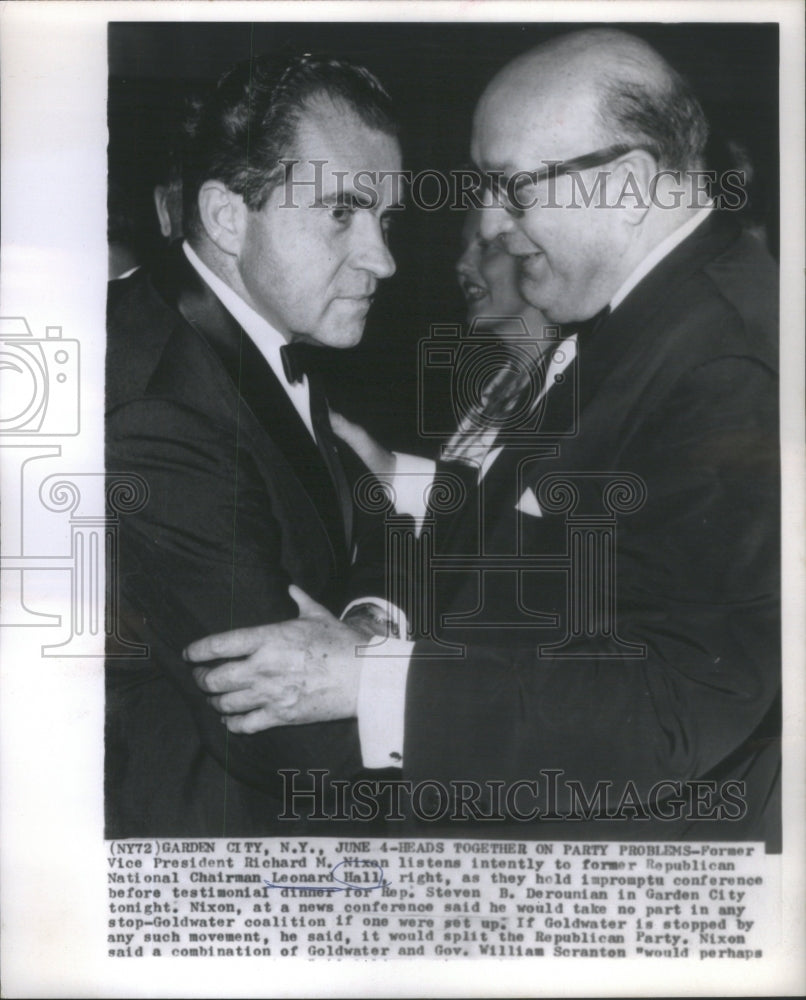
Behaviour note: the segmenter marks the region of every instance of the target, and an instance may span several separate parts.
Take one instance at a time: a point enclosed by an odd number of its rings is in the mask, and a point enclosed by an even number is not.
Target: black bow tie
[[[281,346],[280,355],[285,376],[289,384],[300,382],[307,373],[310,360],[309,349],[302,344],[296,342],[292,342]]]

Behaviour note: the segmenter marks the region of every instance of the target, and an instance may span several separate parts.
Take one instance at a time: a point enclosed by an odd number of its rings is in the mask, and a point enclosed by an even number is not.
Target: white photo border
[[[37,338],[54,325],[81,344],[81,434],[52,439],[61,452],[37,459],[52,464],[52,471],[91,476],[103,468],[103,378],[106,278],[107,22],[112,21],[366,20],[370,21],[777,22],[780,26],[782,460],[783,464],[784,826],[779,912],[783,934],[780,953],[756,963],[659,960],[594,960],[544,964],[539,959],[317,962],[303,959],[130,960],[105,958],[106,857],[102,835],[103,658],[42,657],[38,629],[3,628],[0,634],[2,657],[2,956],[6,996],[236,996],[795,995],[806,989],[804,966],[805,719],[804,484],[804,26],[801,0],[640,2],[453,2],[194,2],[7,2],[0,7],[2,87],[2,253],[0,257],[0,316],[23,316]],[[1,454],[4,496],[3,542],[8,546],[16,520],[24,516],[19,486],[24,466],[21,453]],[[36,553],[69,550],[61,521],[26,524]],[[35,575],[36,606],[64,612],[57,571],[45,567]],[[3,578],[4,607],[18,581],[12,572]]]

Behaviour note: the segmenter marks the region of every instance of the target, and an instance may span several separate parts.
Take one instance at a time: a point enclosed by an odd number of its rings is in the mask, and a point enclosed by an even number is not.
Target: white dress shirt
[[[369,722],[362,728],[359,712],[359,734],[364,765],[368,767],[387,767],[401,764],[405,721],[405,688],[414,642],[397,641],[402,653],[399,657],[368,658],[363,665],[360,680],[359,705]],[[415,456],[397,455],[393,483],[396,496],[396,510],[414,517],[418,533],[426,513],[425,499],[433,479],[436,462]],[[713,205],[708,205],[697,212],[656,246],[621,285],[609,302],[610,310],[614,310],[648,273],[703,223],[713,209]],[[552,376],[563,370],[576,355],[576,335],[561,343],[574,349],[559,352],[567,358],[553,368],[554,360],[550,363],[541,398],[555,382]],[[503,449],[492,447],[497,431],[491,432],[491,448],[479,469],[480,481]],[[391,655],[394,648],[390,645],[385,647]],[[530,512],[539,516],[539,510]],[[372,718],[372,706],[376,714]]]
[[[278,331],[249,305],[228,285],[208,268],[186,241],[182,245],[187,259],[202,279],[210,288],[255,344],[271,368],[314,440],[315,436],[310,410],[310,393],[307,375],[300,380],[291,385],[286,378],[280,353],[281,348],[288,342],[286,337]]]

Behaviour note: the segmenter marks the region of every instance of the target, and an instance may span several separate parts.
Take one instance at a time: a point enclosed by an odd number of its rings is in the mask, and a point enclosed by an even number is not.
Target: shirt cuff
[[[363,661],[359,683],[357,719],[363,765],[367,768],[402,767],[406,684],[413,643],[407,640],[386,638],[377,648],[376,654],[366,649],[361,657]]]
[[[416,532],[419,536],[427,510],[427,498],[434,479],[436,464],[433,460],[403,453],[392,452],[395,458],[395,468],[390,478],[395,497],[395,508],[398,514],[408,514],[414,518]]]

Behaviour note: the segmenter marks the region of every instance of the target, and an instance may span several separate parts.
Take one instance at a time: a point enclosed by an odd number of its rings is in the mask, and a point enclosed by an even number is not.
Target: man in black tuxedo
[[[486,632],[445,615],[473,612],[479,592],[478,573],[435,588],[436,635],[414,640],[407,661],[386,668],[376,684],[374,664],[356,661],[348,631],[311,602],[299,620],[194,644],[188,655],[202,664],[215,654],[248,659],[196,672],[234,732],[340,716],[305,696],[304,677],[313,669],[358,673],[362,700],[374,696],[384,711],[390,751],[402,756],[403,776],[413,781],[474,782],[482,791],[456,818],[493,814],[491,781],[532,781],[508,817],[536,819],[535,825],[515,824],[520,835],[625,839],[759,839],[778,846],[780,639],[776,268],[765,249],[704,194],[699,181],[708,129],[701,107],[680,78],[650,46],[620,31],[598,30],[565,35],[511,62],[489,85],[476,109],[471,154],[489,181],[481,236],[499,240],[519,261],[521,294],[562,330],[562,379],[546,378],[542,424],[494,453],[479,490],[465,473],[461,506],[435,519],[436,551],[446,554],[477,550],[482,536],[488,553],[557,558],[542,571],[533,566],[515,609],[520,627],[531,612],[548,616],[528,628],[501,629],[501,603],[492,602],[500,623]],[[272,693],[292,682],[299,688],[297,705],[278,707]],[[448,656],[443,642],[463,640],[464,655]],[[305,662],[290,651],[304,641],[309,652]]]
[[[371,177],[400,171],[400,153],[389,98],[376,79],[364,69],[328,58],[260,58],[232,69],[199,111],[184,160],[185,242],[173,245],[158,265],[110,285],[108,312],[106,459],[108,473],[137,473],[147,485],[148,503],[122,522],[116,579],[123,627],[150,650],[146,659],[107,657],[106,836],[268,835],[281,808],[277,770],[285,766],[328,766],[334,775],[351,775],[362,767],[354,721],[338,721],[247,736],[229,734],[194,682],[181,654],[186,643],[212,631],[286,619],[297,612],[288,585],[298,584],[337,614],[345,607],[347,577],[355,554],[351,496],[327,420],[327,404],[314,377],[299,371],[299,343],[345,348],[359,343],[376,286],[396,270],[386,240],[392,194],[382,184],[368,196]],[[365,171],[360,200],[353,180]]]

